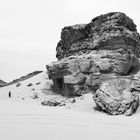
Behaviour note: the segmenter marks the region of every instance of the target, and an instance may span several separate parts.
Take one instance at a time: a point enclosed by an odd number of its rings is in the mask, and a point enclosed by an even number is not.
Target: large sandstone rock
[[[130,18],[123,13],[117,12],[113,12],[103,15],[99,16],[93,19],[90,23],[86,24],[77,24],[73,26],[68,26],[63,28],[61,34],[61,39],[58,43],[56,50],[57,52],[56,56],[58,59],[58,61],[46,66],[48,73],[49,78],[53,80],[53,87],[54,91],[65,96],[75,96],[80,95],[85,93],[89,90],[94,93],[100,93],[98,89],[102,87],[103,82],[113,78],[115,76],[121,76],[128,75],[131,77],[135,72],[139,70],[138,65],[139,67],[139,59],[140,37],[137,31],[136,26]],[[125,110],[123,113],[130,109],[127,108],[132,108],[131,104],[132,105],[136,99],[136,106],[138,106],[138,100],[137,96],[133,95],[132,92],[128,92],[128,96],[129,107],[124,106]],[[126,94],[125,89],[123,94],[122,92],[122,96]],[[132,97],[134,100],[129,100]],[[102,103],[100,108],[103,108]],[[111,101],[113,98],[109,97]],[[121,102],[117,103],[121,105]],[[125,82],[125,78],[123,76],[124,80]],[[95,98],[98,99],[98,96]],[[100,106],[100,104],[97,105]]]
[[[77,75],[81,74],[85,76],[88,79],[96,77],[99,77],[99,75],[106,74],[112,74],[125,75],[129,73],[134,68],[139,64],[138,58],[133,54],[130,53],[122,54],[118,51],[120,50],[114,51],[105,51],[102,50],[98,51],[92,51],[92,52],[88,54],[84,54],[79,56],[72,56],[68,57],[50,65],[47,65],[48,73],[50,79],[53,79],[53,81],[58,81],[60,82],[53,82],[56,83],[56,88],[58,83],[62,83],[62,85],[66,85],[66,79],[61,82],[60,81],[59,79],[65,79],[65,77],[69,77],[70,78],[67,80],[67,84],[68,86],[61,86],[66,88],[61,88],[61,93],[63,93],[63,95],[68,95],[66,94],[72,95],[72,94],[76,95],[76,92],[79,96],[79,92],[75,91],[75,90],[70,90],[65,87],[70,87],[70,89],[72,89],[72,85],[74,89],[76,89],[74,87],[78,82],[75,85],[75,82],[78,77],[75,77],[75,81],[70,84],[68,84],[68,80],[69,81],[73,80],[70,77],[73,77],[73,75]],[[82,87],[82,85],[85,90],[85,85],[83,82],[83,84],[79,86]],[[81,91],[83,90],[79,90],[82,92],[80,93],[85,93]],[[56,90],[60,91],[59,88]]]
[[[108,113],[108,114],[115,115],[123,114],[128,115],[132,115],[137,109],[139,105],[139,97],[140,89],[135,88],[134,84],[132,84],[136,82],[129,79],[119,78],[112,79],[104,81],[100,87],[95,93],[93,97],[94,100],[98,108],[99,109],[104,111]]]

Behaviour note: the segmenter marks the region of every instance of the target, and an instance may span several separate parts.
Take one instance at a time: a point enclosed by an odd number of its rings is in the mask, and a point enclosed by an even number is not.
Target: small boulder
[[[30,89],[33,91],[36,89],[34,88]]]
[[[37,82],[36,85],[42,84],[41,83],[41,82]]]
[[[16,87],[22,86],[21,85],[21,83],[19,81],[16,85]]]
[[[54,100],[48,100],[46,101],[41,102],[41,105],[45,105],[44,106],[46,105],[47,106],[57,106],[61,104],[62,103]]]
[[[39,98],[37,94],[35,93],[32,97],[32,99],[36,99]]]

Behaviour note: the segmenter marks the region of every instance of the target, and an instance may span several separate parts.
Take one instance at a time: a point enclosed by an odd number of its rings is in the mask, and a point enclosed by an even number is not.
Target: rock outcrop
[[[99,16],[93,19],[90,23],[86,24],[78,24],[73,26],[63,27],[61,35],[61,40],[58,42],[56,50],[57,52],[56,56],[58,59],[58,61],[46,66],[48,71],[49,78],[53,80],[54,84],[53,87],[56,92],[66,96],[78,96],[85,93],[90,90],[94,93],[98,94],[96,91],[101,88],[104,80],[111,78],[115,76],[131,75],[138,71],[139,67],[139,59],[140,37],[137,31],[136,26],[133,22],[133,20],[128,17],[123,13],[117,12],[114,12]]]

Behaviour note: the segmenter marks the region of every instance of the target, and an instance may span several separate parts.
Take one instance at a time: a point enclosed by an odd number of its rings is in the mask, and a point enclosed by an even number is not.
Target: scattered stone
[[[42,84],[41,83],[41,82],[37,82],[36,85]]]
[[[57,106],[61,104],[61,102],[58,102],[54,100],[49,100],[41,102],[41,105],[52,106]]]
[[[33,85],[34,84],[30,83],[27,85],[28,87],[33,86]]]
[[[57,106],[61,106],[59,107],[64,106],[67,104],[64,102],[60,102],[62,103]]]
[[[77,102],[76,101],[76,99],[74,99],[70,102],[73,103]]]

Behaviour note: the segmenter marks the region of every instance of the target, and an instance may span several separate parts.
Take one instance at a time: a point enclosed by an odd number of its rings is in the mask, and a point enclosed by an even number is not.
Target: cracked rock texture
[[[53,80],[53,87],[54,91],[65,96],[78,96],[87,92],[90,91],[94,94],[96,93],[98,95],[99,89],[103,87],[103,82],[110,79],[115,76],[119,76],[128,75],[130,76],[139,71],[139,65],[140,37],[138,33],[135,25],[132,19],[131,19],[123,13],[117,12],[111,12],[97,17],[91,20],[91,22],[87,24],[77,24],[72,26],[68,26],[63,28],[61,34],[61,40],[58,42],[56,50],[57,52],[56,56],[58,59],[58,61],[46,66],[48,72],[49,78]],[[130,98],[133,97],[135,99],[128,102],[131,104],[128,108],[127,106],[121,113],[109,113],[112,114],[122,114],[126,112],[129,108],[134,109],[130,107],[136,99],[136,106],[138,106],[137,102],[139,99],[135,96],[133,96],[131,92],[128,92]],[[103,103],[100,99],[96,101],[97,106],[100,106],[102,110],[106,110],[107,113],[112,112],[107,110],[111,108],[106,108],[101,104]],[[115,90],[116,94],[119,92]],[[108,93],[112,95],[112,92]],[[134,110],[130,112],[135,112]],[[98,99],[97,95],[96,99]],[[124,93],[121,94],[124,95]]]
[[[62,28],[61,39],[58,44],[56,49],[57,51],[56,57],[60,59],[73,55],[92,52],[90,51],[94,50],[113,50],[122,49],[122,53],[126,53],[129,49],[135,54],[138,55],[139,43],[139,34],[137,33],[136,26],[133,22],[133,20],[128,17],[123,13],[116,12],[112,12],[104,15],[99,16],[95,18],[88,24],[83,24],[65,27],[63,29]]]
[[[126,115],[131,115],[135,112],[139,105],[139,95],[140,91],[135,89],[135,88],[133,85],[134,82],[135,84],[135,81],[129,79],[123,78],[119,78],[115,77],[117,78],[110,79],[103,82],[100,87],[93,96],[93,98],[96,104],[98,109],[107,112],[108,114],[115,115],[123,114],[124,113]]]

